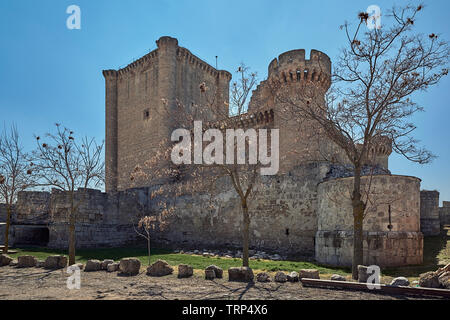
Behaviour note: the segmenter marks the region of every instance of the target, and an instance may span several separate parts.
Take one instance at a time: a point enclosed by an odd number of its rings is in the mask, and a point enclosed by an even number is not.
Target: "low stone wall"
[[[363,245],[364,259],[364,265],[377,265],[380,267],[391,267],[409,265],[417,265],[423,263],[423,235],[419,232],[365,232]],[[316,235],[316,260],[321,263],[336,266],[351,266],[353,253],[353,232],[349,231],[318,231]]]
[[[398,266],[412,264],[421,264],[423,257],[423,236],[420,230],[420,207],[419,203],[420,179],[413,177],[389,175],[380,175],[371,177],[362,177],[362,188],[364,195],[369,194],[363,227],[365,234],[364,246],[365,264],[376,264],[380,266]],[[354,179],[350,177],[326,181],[319,184],[318,189],[318,230],[316,234],[315,252],[317,262],[340,266],[351,266],[353,250],[353,217],[350,196]]]
[[[443,201],[443,207],[440,207],[439,210],[439,216],[441,228],[442,228],[446,225],[450,225],[450,202],[448,201]]]
[[[420,193],[420,214],[421,232],[426,236],[435,236],[440,234],[440,229],[439,206],[439,191],[434,191],[422,190]]]

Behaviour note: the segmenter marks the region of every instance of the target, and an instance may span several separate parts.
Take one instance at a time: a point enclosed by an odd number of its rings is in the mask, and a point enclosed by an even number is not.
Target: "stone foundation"
[[[408,265],[417,265],[423,263],[423,235],[419,232],[365,232],[363,245],[364,255],[364,265],[377,265],[380,267],[392,267]],[[336,266],[351,266],[353,253],[353,232],[349,231],[318,231],[316,234],[316,261],[324,264]]]

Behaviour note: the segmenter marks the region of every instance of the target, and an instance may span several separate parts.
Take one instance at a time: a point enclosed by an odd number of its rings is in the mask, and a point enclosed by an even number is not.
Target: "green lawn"
[[[417,266],[410,266],[398,268],[387,268],[382,271],[383,276],[391,277],[404,276],[415,280],[422,272],[432,271],[450,262],[450,226],[441,236],[433,237],[426,237],[424,241],[424,264]],[[159,249],[153,249],[152,253],[151,262],[161,259],[167,261],[170,265],[175,266],[182,263],[191,265],[196,269],[203,269],[209,265],[214,264],[226,270],[231,267],[242,266],[242,260],[238,259],[207,257],[196,255],[177,254],[167,250]],[[277,271],[295,271],[306,268],[314,268],[319,270],[322,275],[329,275],[334,273],[349,276],[351,272],[349,268],[335,268],[316,264],[311,262],[291,261],[250,260],[250,267],[256,270],[260,270],[272,272]],[[96,259],[100,260],[109,259],[113,259],[117,261],[125,257],[135,257],[139,259],[144,266],[148,265],[148,260],[147,253],[145,248],[111,248],[109,249],[78,249],[76,258],[77,262],[85,263],[88,259]],[[16,248],[17,253],[9,255],[14,258],[20,255],[32,255],[36,257],[40,260],[44,260],[49,255],[61,254],[66,255],[67,250],[58,250],[43,248]]]
[[[159,249],[153,249],[151,259],[152,263],[158,259],[166,260],[170,265],[187,264],[192,265],[194,269],[203,269],[212,264],[219,266],[225,270],[231,267],[235,267],[242,266],[242,260],[235,258],[206,257],[195,255],[178,254],[167,250]],[[134,257],[139,259],[143,265],[148,265],[148,257],[145,248],[113,248],[109,249],[78,249],[76,258],[77,262],[85,263],[88,259],[96,259],[100,260],[107,259],[113,259],[117,261],[125,257]],[[250,260],[250,267],[256,270],[273,271],[295,271],[306,268],[316,268],[322,273],[328,274],[335,273],[345,275],[349,273],[350,269],[340,268],[331,268],[318,265],[310,262],[288,261]],[[43,248],[16,248],[17,253],[9,255],[14,258],[20,255],[32,255],[36,257],[40,260],[44,260],[48,256],[58,254],[66,255],[66,250],[59,250]]]

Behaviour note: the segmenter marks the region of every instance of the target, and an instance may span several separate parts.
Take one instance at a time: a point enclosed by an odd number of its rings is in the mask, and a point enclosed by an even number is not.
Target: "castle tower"
[[[317,50],[311,50],[309,61],[305,57],[305,50],[299,49],[286,52],[273,59],[268,68],[268,79],[260,83],[254,92],[249,107],[249,112],[253,112],[258,110],[273,109],[275,115],[274,128],[280,128],[280,173],[287,172],[296,165],[307,162],[324,160],[323,149],[327,142],[324,136],[317,133],[319,129],[314,127],[314,123],[297,117],[292,114],[292,108],[279,97],[289,98],[296,103],[304,103],[304,97],[298,100],[297,93],[304,93],[307,88],[309,95],[319,105],[324,104],[324,96],[331,83],[331,61],[327,55]]]
[[[167,101],[169,109],[174,106],[177,100],[187,107],[203,103],[199,88],[200,84],[204,82],[217,97],[214,108],[227,109],[230,75],[229,71],[217,70],[194,55],[188,50],[179,46],[177,39],[169,37],[162,37],[156,41],[157,48],[138,60],[119,70],[104,70],[106,95],[105,100],[106,122],[105,147],[106,179],[106,192],[129,189],[131,187],[147,186],[144,180],[140,185],[131,182],[131,173],[137,165],[143,165],[156,151],[161,141],[169,139],[173,129],[170,120],[164,117],[163,100]]]

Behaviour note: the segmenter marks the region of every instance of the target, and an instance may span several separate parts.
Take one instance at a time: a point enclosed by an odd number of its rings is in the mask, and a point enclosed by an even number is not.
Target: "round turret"
[[[331,83],[331,59],[325,54],[316,50],[311,50],[309,61],[305,59],[305,49],[296,49],[281,54],[270,63],[268,70],[268,80],[273,83],[286,83],[308,81],[313,81],[320,84],[326,91]]]

